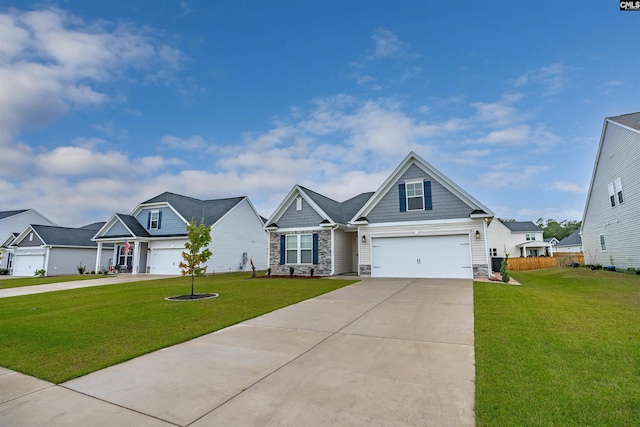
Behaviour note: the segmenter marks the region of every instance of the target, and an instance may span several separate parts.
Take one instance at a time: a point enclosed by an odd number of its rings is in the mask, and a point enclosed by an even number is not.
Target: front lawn
[[[511,273],[523,286],[510,286],[493,283],[474,283],[476,382],[476,414],[478,426],[636,426],[640,417],[640,276],[582,269],[552,269]]]
[[[250,273],[237,273],[196,278],[195,293],[220,293],[218,298],[200,301],[178,302],[164,301],[165,297],[190,293],[190,277],[183,277],[112,285],[0,299],[0,366],[28,374],[55,383],[63,382],[129,359],[212,332],[274,310],[339,288],[355,282],[355,280],[249,279]]]
[[[94,275],[70,275],[66,276],[36,277],[29,277],[15,278],[11,276],[0,276],[0,289],[12,288],[45,284],[74,281],[100,278],[104,278],[108,276]]]

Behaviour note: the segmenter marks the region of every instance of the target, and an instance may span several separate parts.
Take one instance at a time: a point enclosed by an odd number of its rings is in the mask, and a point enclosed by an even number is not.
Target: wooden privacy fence
[[[584,264],[584,253],[564,253],[555,253],[553,257],[538,257],[516,258],[509,258],[508,261],[507,269],[513,271],[528,270],[545,269],[550,268],[565,267],[573,263]]]

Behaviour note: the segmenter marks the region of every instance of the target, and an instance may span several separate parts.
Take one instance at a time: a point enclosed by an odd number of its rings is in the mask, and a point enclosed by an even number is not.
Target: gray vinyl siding
[[[103,237],[120,236],[131,236],[131,234],[122,223],[123,222],[118,221],[103,235]]]
[[[38,236],[34,231],[33,236],[33,240],[29,242],[29,234],[28,234],[19,242],[17,246],[20,247],[38,247],[44,244],[38,237]]]
[[[584,217],[582,240],[586,264],[600,264],[606,266],[611,264],[611,256],[616,267],[623,268],[632,267],[640,269],[640,134],[612,123],[606,123],[605,133],[603,138],[601,150],[593,178],[590,197]],[[608,185],[617,179],[621,178],[623,190],[624,203],[619,204],[616,194],[616,206],[611,207],[608,190]],[[601,251],[599,234],[605,235],[606,251]]]
[[[86,267],[86,272],[94,271],[96,261],[97,249],[67,248],[61,248],[55,247],[50,250],[48,264],[45,268],[48,276],[59,275],[67,275],[78,274],[77,266],[81,264]],[[103,252],[103,258],[106,256],[108,262],[109,255]],[[103,266],[108,268],[105,261]]]
[[[136,217],[137,221],[147,230],[149,234],[153,236],[174,235],[186,234],[186,224],[171,208],[165,207],[160,208],[155,208],[143,209]],[[160,229],[153,230],[148,228],[148,216],[151,211],[157,211],[162,212],[162,217],[160,227]],[[196,217],[195,221],[199,224],[201,219]]]
[[[279,228],[283,229],[303,227],[313,227],[318,226],[323,219],[303,198],[302,203],[302,210],[298,211],[296,209],[296,200],[294,199],[292,203],[278,220],[276,221]]]
[[[393,184],[388,192],[376,205],[367,216],[370,223],[434,220],[461,218],[468,218],[473,209],[444,187],[420,168],[414,164]],[[408,180],[426,180],[431,181],[432,203],[433,210],[425,210],[400,212],[399,205],[399,195],[398,184],[403,183]]]

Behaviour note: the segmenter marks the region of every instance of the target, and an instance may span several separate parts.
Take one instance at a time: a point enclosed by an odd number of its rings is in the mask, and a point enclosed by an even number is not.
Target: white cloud
[[[165,135],[160,140],[162,147],[175,150],[196,151],[204,150],[209,147],[209,143],[203,138],[198,135],[194,135],[186,139],[181,138],[170,135]]]
[[[563,181],[555,181],[552,186],[553,189],[558,191],[575,193],[580,194],[586,194],[588,190],[588,185],[579,185],[574,183]]]
[[[28,12],[11,11],[0,14],[0,113],[0,126],[6,135],[14,135],[24,129],[46,125],[73,106],[96,106],[110,101],[110,97],[97,89],[96,83],[122,77],[128,69],[149,70],[152,74],[154,67],[161,66],[165,73],[169,73],[179,65],[182,55],[178,50],[158,42],[147,35],[141,30],[102,21],[86,23],[70,14],[54,7]]]
[[[532,71],[527,72],[513,80],[512,79],[512,84],[517,87],[522,87],[534,84],[540,85],[544,88],[543,93],[546,96],[556,95],[557,94],[564,89],[567,83],[567,73],[571,70],[561,61],[559,61]]]

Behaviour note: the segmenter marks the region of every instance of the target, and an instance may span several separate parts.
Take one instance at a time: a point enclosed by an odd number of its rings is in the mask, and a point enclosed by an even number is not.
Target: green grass
[[[14,278],[10,276],[0,276],[0,289],[14,288],[19,287],[38,285],[53,283],[66,282],[101,278],[105,278],[108,276],[94,275],[69,275],[65,276],[35,277]]]
[[[237,273],[196,278],[195,293],[220,293],[218,298],[201,301],[175,302],[164,301],[165,297],[190,293],[190,278],[186,277],[85,288],[74,290],[0,299],[0,366],[28,374],[55,383],[59,383],[147,353],[203,335],[277,309],[356,282],[344,280],[262,279],[247,280],[250,274]]]
[[[478,426],[637,426],[640,419],[640,277],[611,272],[582,269],[551,269],[511,273],[523,286],[509,286],[492,283],[474,283],[476,382],[476,414]]]

